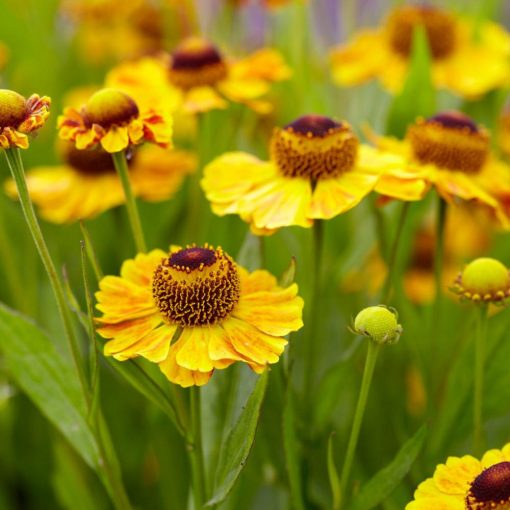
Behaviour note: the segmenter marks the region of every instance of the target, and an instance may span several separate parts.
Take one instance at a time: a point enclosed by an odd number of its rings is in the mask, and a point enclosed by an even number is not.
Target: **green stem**
[[[444,237],[445,231],[447,203],[439,195],[438,198],[436,232],[435,259],[434,260],[435,264],[434,268],[435,288],[436,293],[435,298],[434,312],[435,324],[439,325],[442,301],[442,282],[444,253]]]
[[[80,227],[85,244],[85,248],[87,255],[87,257],[93,269],[96,279],[98,282],[102,279],[104,275],[100,267],[100,264],[89,234],[88,230],[85,225],[81,220],[80,223]]]
[[[125,151],[120,151],[112,154],[113,163],[121,181],[125,195],[127,212],[128,212],[129,220],[137,251],[143,253],[147,252],[143,231],[139,214],[134,195],[131,186],[129,178],[127,162]]]
[[[190,456],[193,495],[195,504],[195,510],[200,510],[203,506],[205,502],[205,482],[202,443],[201,414],[201,409],[200,388],[193,385],[190,389],[190,404],[191,426],[191,437],[188,438],[188,449]]]
[[[384,261],[387,262],[387,248],[387,241],[385,221],[384,216],[382,212],[380,207],[378,207],[376,199],[370,199],[371,209],[375,222],[377,237],[379,245],[379,250]]]
[[[73,361],[74,367],[79,379],[83,395],[87,404],[90,400],[90,396],[87,382],[84,371],[79,346],[73,328],[69,309],[65,297],[64,288],[55,268],[41,230],[28,192],[23,165],[19,148],[11,148],[5,150],[6,159],[13,178],[16,184],[18,195],[24,215],[33,239],[49,278],[53,290]]]
[[[393,285],[394,276],[396,267],[396,261],[403,228],[405,224],[411,202],[403,202],[400,214],[394,241],[392,245],[388,261],[388,271],[382,293],[381,303],[386,303],[388,302]]]
[[[304,373],[304,393],[306,402],[312,403],[312,390],[317,361],[318,309],[319,311],[319,299],[321,287],[321,265],[323,246],[323,238],[324,236],[322,220],[315,220],[313,227],[313,271],[312,276],[310,301],[309,324],[309,332],[306,338],[304,359],[307,364]]]
[[[344,507],[347,500],[346,491],[348,485],[354,457],[363,418],[366,406],[367,399],[378,354],[380,349],[380,345],[369,339],[368,349],[361,387],[347,449],[347,452],[344,461],[341,477],[340,488],[340,492],[342,500],[342,506]]]
[[[485,354],[486,333],[487,329],[488,309],[488,304],[480,304],[477,311],[477,320],[475,342],[474,401],[474,412],[473,447],[475,455],[481,455],[484,447],[483,432],[483,416],[483,386],[484,376]]]

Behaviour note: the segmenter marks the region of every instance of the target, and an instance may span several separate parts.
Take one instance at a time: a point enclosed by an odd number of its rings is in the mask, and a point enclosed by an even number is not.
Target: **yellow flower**
[[[90,218],[125,202],[125,195],[119,178],[114,168],[111,155],[103,150],[92,150],[84,151],[76,149],[69,141],[63,151],[64,165],[39,167],[26,172],[27,184],[32,201],[38,206],[40,215],[49,221],[56,223],[66,223]],[[134,194],[147,201],[159,201],[167,199],[178,190],[186,174],[195,170],[196,158],[188,152],[165,150],[153,145],[131,150],[128,155],[129,174]],[[7,192],[12,198],[17,198],[17,191],[13,181],[8,181],[6,185]]]
[[[411,6],[407,5],[393,10],[382,27],[364,30],[357,34],[352,42],[334,49],[331,55],[331,61],[334,80],[340,85],[347,86],[356,85],[377,77],[387,89],[395,93],[401,89],[408,70],[414,28],[419,25],[424,25],[432,58],[432,77],[436,87],[448,89],[461,96],[468,98],[476,98],[491,90],[507,85],[510,77],[510,35],[500,26],[489,21],[463,20],[448,12],[431,6]]]
[[[400,175],[405,163],[400,156],[395,156],[359,143],[358,139],[346,122],[338,123],[328,117],[309,115],[300,118],[281,129],[275,129],[270,144],[271,161],[263,161],[246,153],[238,152],[224,154],[206,166],[201,184],[212,207],[213,212],[219,215],[238,213],[243,220],[249,222],[253,231],[260,234],[269,234],[281,227],[295,225],[309,228],[315,219],[329,219],[354,207],[375,188],[382,172],[389,172],[388,179],[392,184],[385,190],[391,197],[407,200],[419,200],[425,191],[424,181],[408,173],[402,179]]]
[[[510,444],[506,444],[501,450],[493,449],[486,452],[480,460],[468,455],[461,457],[449,457],[445,464],[438,465],[432,477],[421,483],[415,492],[413,501],[407,504],[406,510],[507,510],[510,506]]]
[[[29,146],[27,134],[34,132],[41,128],[48,118],[51,99],[46,96],[41,97],[37,94],[33,94],[27,99],[12,90],[0,89],[0,147],[4,149],[8,149],[12,147],[17,147],[25,149]]]
[[[182,42],[171,55],[161,58],[147,58],[123,64],[112,70],[107,77],[106,82],[109,86],[124,90],[140,102],[144,101],[143,97],[147,92],[159,99],[158,103],[172,110],[179,108],[189,113],[195,113],[226,108],[229,101],[245,104],[257,111],[265,113],[271,109],[271,104],[261,99],[268,93],[272,82],[284,80],[290,76],[290,71],[279,53],[266,47],[243,59],[231,61],[224,58],[216,47],[205,40],[193,37]]]
[[[73,141],[79,150],[93,148],[100,144],[105,151],[112,153],[121,151],[132,145],[140,144],[146,141],[158,144],[162,147],[169,147],[171,143],[172,127],[171,117],[162,111],[158,111],[151,109],[140,109],[135,101],[122,91],[108,88],[97,91],[80,109],[66,108],[63,115],[59,116],[58,122],[59,134],[62,139]]]
[[[506,165],[491,153],[489,133],[482,127],[477,125],[466,115],[456,112],[446,112],[427,119],[419,119],[409,127],[404,141],[388,137],[376,137],[374,141],[379,148],[402,156],[406,161],[406,171],[419,174],[430,186],[434,186],[441,197],[449,203],[453,203],[459,200],[476,202],[496,216],[503,226],[508,226],[509,222],[498,200],[488,189],[488,178],[492,182],[496,180],[495,186],[505,184],[501,177]],[[386,176],[383,175],[376,190],[383,193],[381,186],[386,186]]]
[[[123,264],[120,277],[107,276],[100,283],[100,290],[96,295],[98,303],[97,308],[104,314],[99,320],[98,333],[109,340],[105,346],[105,355],[111,355],[120,361],[139,356],[159,364],[160,368],[169,380],[182,386],[201,385],[207,383],[214,369],[223,369],[237,361],[245,362],[260,374],[268,364],[277,362],[287,342],[284,336],[301,328],[303,301],[297,294],[297,285],[293,284],[286,288],[279,287],[274,277],[266,271],[258,270],[251,273],[239,266],[220,248],[205,247],[172,248],[169,254],[157,249],[147,254],[140,254]]]
[[[464,298],[477,302],[484,302],[501,303],[510,296],[510,272],[508,268],[498,260],[491,258],[478,258],[468,264],[458,276],[452,290]]]

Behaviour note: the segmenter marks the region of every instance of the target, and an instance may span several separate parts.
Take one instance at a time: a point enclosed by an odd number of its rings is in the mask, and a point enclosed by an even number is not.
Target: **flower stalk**
[[[488,305],[484,303],[477,307],[475,346],[474,395],[473,420],[473,448],[475,455],[480,455],[483,451],[484,446],[483,431],[483,395],[484,377],[485,355],[486,334],[487,330],[488,310]]]
[[[205,502],[205,477],[202,442],[201,409],[201,401],[200,388],[193,385],[190,389],[190,407],[191,429],[191,435],[188,439],[188,450],[190,458],[193,496],[195,505],[195,510],[201,509]]]
[[[127,160],[125,150],[121,151],[112,153],[112,158],[114,165],[122,184],[126,200],[126,204],[129,220],[135,243],[137,251],[144,254],[147,250],[140,218],[134,195],[132,189],[129,178]]]

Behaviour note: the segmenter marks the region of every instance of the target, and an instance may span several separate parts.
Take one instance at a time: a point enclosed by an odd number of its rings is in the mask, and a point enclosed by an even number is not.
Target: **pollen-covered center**
[[[336,177],[352,169],[356,160],[359,142],[349,125],[345,123],[339,123],[327,117],[316,115],[308,115],[300,118],[282,128],[275,128],[270,144],[271,157],[282,174],[287,177],[300,177],[316,181],[320,179]]]
[[[73,143],[67,143],[63,151],[63,158],[67,164],[82,174],[91,176],[100,175],[108,173],[115,173],[115,170],[111,154],[101,149],[87,150],[78,150]],[[131,148],[126,151],[126,158],[129,166],[131,167],[135,154]]]
[[[178,87],[186,90],[194,87],[207,86],[211,86],[224,79],[227,75],[227,67],[218,50],[208,42],[198,38],[190,38],[183,42],[171,55],[171,62],[169,71],[170,81]]]
[[[394,51],[405,57],[409,56],[412,50],[413,36],[414,29],[420,25],[424,27],[426,33],[431,54],[434,59],[441,59],[450,55],[455,48],[456,28],[455,20],[452,15],[444,11],[431,6],[424,5],[420,6],[405,6],[394,10],[390,15],[387,22],[387,31],[390,44]]]
[[[13,91],[6,89],[0,89],[0,128],[11,127],[15,128],[21,124],[26,119],[28,111],[26,99],[21,95]]]
[[[428,119],[420,119],[414,124],[409,127],[406,136],[411,145],[414,157],[420,162],[426,164],[433,164],[440,168],[449,170],[460,171],[471,174],[479,172],[486,161],[489,154],[489,136],[486,130],[476,125],[469,117],[457,112],[444,112]]]
[[[139,111],[136,103],[130,96],[119,90],[106,88],[99,91],[92,95],[84,107],[84,112],[86,120],[91,124],[97,124],[104,128],[108,128],[113,125],[123,125],[138,117]]]
[[[231,257],[223,252],[221,248],[214,249],[206,245],[205,247],[190,247],[171,254],[168,258],[163,260],[154,273],[152,283],[152,291],[155,302],[163,316],[170,322],[184,327],[212,325],[228,317],[239,300],[240,294],[240,284],[239,275],[235,264]]]
[[[471,484],[466,500],[466,510],[510,510],[510,462],[501,462],[486,469],[479,475],[474,480]]]

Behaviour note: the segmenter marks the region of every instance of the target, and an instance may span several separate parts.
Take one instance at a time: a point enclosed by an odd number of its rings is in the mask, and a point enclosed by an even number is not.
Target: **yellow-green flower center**
[[[120,90],[112,89],[102,89],[91,96],[84,108],[85,117],[90,124],[97,124],[107,129],[113,125],[124,125],[138,117],[139,111],[136,102],[129,96]]]
[[[203,247],[189,247],[172,254],[158,266],[153,276],[152,285],[153,298],[162,315],[171,323],[184,327],[212,325],[228,317],[239,300],[240,294],[240,284],[239,275],[235,264],[231,257],[219,249],[213,249],[207,245]]]
[[[212,86],[225,78],[228,72],[227,67],[218,50],[208,42],[198,38],[191,38],[184,41],[171,55],[171,62],[169,72],[170,81],[176,86],[185,90],[195,87],[206,86]]]
[[[398,324],[396,314],[385,306],[373,306],[363,309],[356,317],[354,323],[354,330],[359,334],[368,336],[377,343],[393,343],[397,342],[402,332],[402,327]]]
[[[466,297],[476,300],[494,301],[504,299],[510,292],[510,275],[508,269],[500,261],[490,258],[478,258],[466,266],[458,281],[462,291]]]
[[[394,51],[407,58],[410,54],[412,49],[413,35],[414,29],[418,26],[423,26],[426,33],[431,54],[434,59],[440,59],[448,57],[453,51],[455,47],[456,28],[455,19],[451,14],[431,6],[421,5],[423,6],[405,6],[395,9],[389,16],[386,27],[389,42]]]
[[[276,164],[281,174],[287,177],[294,177],[307,178],[314,182],[321,179],[337,177],[353,168],[355,164],[358,150],[359,141],[347,123],[339,123],[327,117],[316,115],[307,115],[300,118],[282,128],[275,128],[270,144],[271,158]]]
[[[28,111],[26,99],[21,95],[13,91],[5,89],[0,89],[0,128],[10,127],[15,128],[19,125],[26,119]]]
[[[471,484],[466,501],[466,510],[510,510],[510,462],[501,462],[486,469],[479,475],[474,480]]]
[[[489,136],[485,129],[479,127],[467,116],[458,112],[444,112],[428,119],[420,119],[414,124],[409,127],[406,136],[411,146],[414,158],[424,164],[433,164],[439,168],[471,174],[479,172],[489,156]]]

